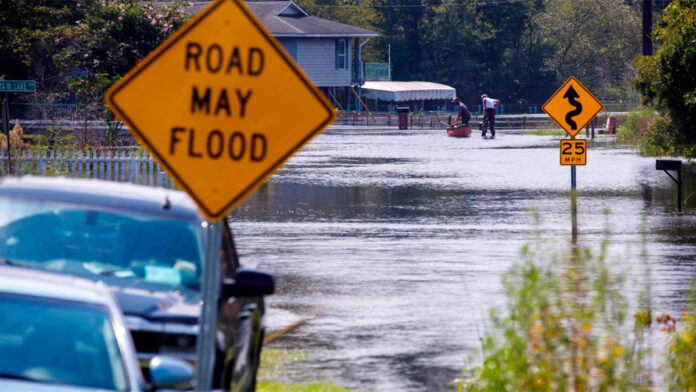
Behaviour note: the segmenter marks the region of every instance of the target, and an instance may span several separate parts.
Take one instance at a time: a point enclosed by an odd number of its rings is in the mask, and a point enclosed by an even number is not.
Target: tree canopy
[[[690,151],[671,151],[692,156],[696,154],[693,146],[696,140],[696,0],[674,0],[665,10],[662,18],[654,34],[659,46],[654,55],[638,57],[638,76],[635,83],[649,102],[653,104],[665,117],[654,125],[652,132],[656,143],[661,145],[665,150],[670,151],[670,146],[691,146]]]
[[[631,80],[635,73],[632,62],[640,49],[640,10],[638,2],[622,0],[529,0],[523,1],[402,0],[397,2],[386,0],[297,0],[298,4],[318,16],[379,31],[380,36],[367,46],[366,61],[386,61],[387,44],[391,47],[394,80],[426,80],[453,85],[464,99],[470,102],[485,92],[507,103],[543,103],[568,76],[574,75],[601,98],[621,99],[630,96]]]
[[[380,35],[363,48],[364,61],[386,62],[388,44],[391,48],[393,80],[425,80],[453,85],[466,103],[478,102],[478,96],[484,92],[506,103],[537,104],[544,102],[566,77],[575,75],[600,98],[627,98],[633,71],[632,60],[640,48],[639,6],[635,0],[477,0],[297,0],[298,4],[313,15],[378,31]],[[9,79],[36,79],[40,91],[57,91],[63,100],[98,94],[158,45],[189,16],[182,14],[186,4],[180,1],[166,2],[127,0],[0,0],[0,76]]]

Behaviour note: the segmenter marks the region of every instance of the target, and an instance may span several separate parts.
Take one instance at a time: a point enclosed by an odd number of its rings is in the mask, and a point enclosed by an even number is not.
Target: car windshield
[[[29,296],[0,293],[0,378],[6,378],[53,384],[63,384],[119,391],[127,390],[128,385],[120,350],[112,327],[107,309],[82,303]]]
[[[0,198],[0,263],[4,263],[78,275],[110,277],[139,282],[152,289],[187,289],[192,293],[199,288],[201,269],[200,230],[195,222],[167,220],[152,216],[101,210],[64,204]]]

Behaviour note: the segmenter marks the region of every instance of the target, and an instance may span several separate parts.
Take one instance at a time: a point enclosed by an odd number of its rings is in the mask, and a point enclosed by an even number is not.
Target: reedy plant
[[[667,379],[668,387],[669,391],[685,391],[692,392],[696,391],[696,282],[692,287],[688,304],[679,322],[667,315],[658,316],[658,322],[664,326],[662,330],[671,333],[667,347],[666,354],[666,361],[668,370]]]
[[[633,327],[627,317],[628,303],[622,294],[624,275],[612,271],[607,264],[608,239],[603,241],[596,253],[588,248],[571,245],[569,251],[559,252],[546,247],[540,236],[532,244],[524,246],[521,253],[522,261],[514,265],[504,277],[503,282],[507,303],[504,317],[495,311],[491,311],[493,330],[482,339],[482,363],[467,373],[466,380],[459,385],[459,391],[646,391],[652,388],[651,376],[645,364],[650,347],[645,344],[645,333],[650,324],[650,310],[642,304],[633,320]]]

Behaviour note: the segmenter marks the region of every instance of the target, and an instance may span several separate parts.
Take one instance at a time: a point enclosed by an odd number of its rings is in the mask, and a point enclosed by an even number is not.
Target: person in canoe
[[[466,105],[462,102],[461,102],[459,98],[455,97],[452,102],[455,106],[455,110],[457,114],[454,121],[451,125],[452,127],[456,127],[458,121],[461,120],[463,126],[468,126],[471,118],[471,114],[468,109]]]

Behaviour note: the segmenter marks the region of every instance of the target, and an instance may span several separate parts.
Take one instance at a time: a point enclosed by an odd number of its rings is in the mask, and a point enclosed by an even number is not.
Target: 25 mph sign
[[[169,173],[177,184],[194,199],[205,216],[214,221],[220,219],[258,187],[293,154],[334,120],[333,108],[241,0],[217,0],[197,15],[149,55],[106,93],[105,101],[114,114],[127,124],[132,133]]]

